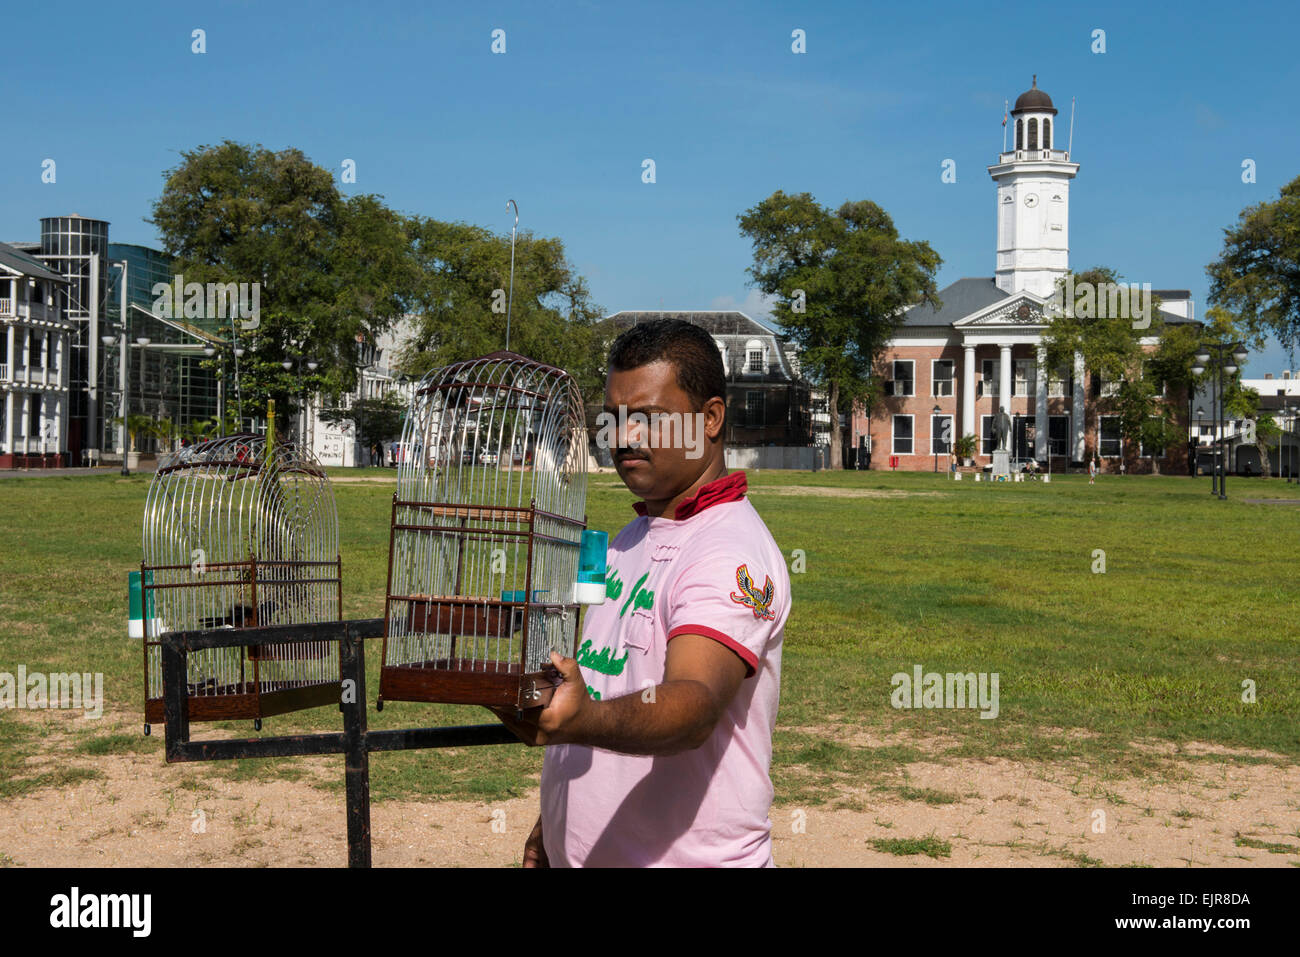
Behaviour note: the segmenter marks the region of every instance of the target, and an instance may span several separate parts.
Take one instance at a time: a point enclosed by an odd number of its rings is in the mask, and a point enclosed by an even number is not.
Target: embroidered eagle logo
[[[741,594],[731,593],[730,597],[733,602],[751,608],[755,617],[759,619],[774,620],[776,614],[770,609],[774,599],[775,588],[770,576],[765,576],[765,585],[761,592],[756,588],[745,563],[736,569],[736,580]]]

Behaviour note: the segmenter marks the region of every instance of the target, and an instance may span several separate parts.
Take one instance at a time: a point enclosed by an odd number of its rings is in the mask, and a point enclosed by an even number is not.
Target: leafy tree
[[[876,387],[872,377],[873,365],[901,323],[903,310],[922,301],[939,305],[934,278],[942,260],[926,242],[901,240],[890,216],[871,201],[846,202],[833,212],[817,203],[809,193],[789,195],[779,190],[738,217],[741,233],[753,242],[753,263],[747,270],[753,285],[776,300],[772,314],[784,333],[799,347],[801,367],[808,378],[827,389],[831,431],[831,467],[842,467],[842,438],[838,424],[840,407],[851,408],[855,400],[870,400]]]
[[[1085,413],[1091,422],[1096,414],[1115,415],[1119,420],[1122,448],[1137,448],[1137,443],[1163,448],[1179,442],[1186,435],[1176,424],[1173,406],[1159,395],[1159,382],[1175,393],[1192,385],[1191,364],[1202,335],[1196,325],[1167,325],[1160,317],[1160,297],[1151,295],[1149,326],[1134,328],[1134,309],[1110,310],[1107,289],[1112,285],[1122,285],[1114,269],[1097,267],[1060,279],[1056,301],[1063,304],[1068,288],[1074,288],[1077,301],[1051,315],[1043,340],[1047,369],[1072,368],[1076,351],[1083,356],[1085,370],[1116,385],[1113,395],[1092,396],[1091,390],[1084,389]],[[1093,308],[1076,308],[1084,301],[1081,290],[1091,291]],[[1143,338],[1157,338],[1157,345],[1151,351],[1141,343]]]
[[[1300,176],[1281,188],[1279,199],[1249,207],[1241,213],[1236,228],[1225,229],[1225,242],[1220,258],[1207,267],[1211,283],[1209,296],[1210,302],[1239,314],[1244,331],[1257,347],[1262,346],[1266,333],[1271,333],[1293,353],[1300,340]]]
[[[410,221],[415,257],[421,272],[413,307],[419,318],[417,335],[401,356],[402,372],[415,377],[444,364],[480,356],[506,348],[507,311],[510,316],[510,350],[569,371],[576,378],[585,398],[590,400],[603,390],[603,367],[608,331],[598,322],[602,311],[591,299],[586,282],[566,259],[562,242],[556,238],[538,238],[525,231],[516,236],[513,305],[509,303],[510,239],[478,226],[416,217]]]
[[[349,392],[356,384],[355,346],[357,334],[374,335],[405,313],[418,276],[405,220],[372,195],[341,197],[329,171],[313,164],[297,149],[274,151],[229,141],[183,153],[181,165],[168,172],[162,195],[154,204],[152,218],[186,282],[260,283],[257,327],[243,328],[252,321],[208,318],[226,338],[234,334],[246,350],[239,367],[245,409],[261,408],[273,397],[282,421],[292,421],[292,410],[305,392]],[[315,373],[299,377],[307,358],[320,363]]]

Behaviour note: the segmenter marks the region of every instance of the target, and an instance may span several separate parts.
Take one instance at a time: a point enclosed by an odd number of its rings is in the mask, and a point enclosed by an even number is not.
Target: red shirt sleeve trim
[[[739,656],[747,667],[746,678],[753,676],[757,670],[757,658],[750,650],[724,633],[704,625],[691,624],[678,626],[671,631],[667,637],[667,642],[683,634],[695,634],[715,640]]]

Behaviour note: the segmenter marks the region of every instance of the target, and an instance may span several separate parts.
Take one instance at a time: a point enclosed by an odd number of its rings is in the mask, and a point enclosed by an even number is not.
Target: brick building
[[[1078,353],[1072,366],[1044,371],[1043,342],[1058,282],[1068,271],[1069,185],[1079,168],[1054,138],[1055,107],[1035,81],[1032,88],[1020,96],[1009,116],[1014,120],[1014,148],[1001,154],[989,171],[997,187],[996,276],[960,279],[938,292],[943,308],[921,305],[909,309],[883,357],[885,396],[868,413],[856,408],[846,431],[850,443],[870,451],[870,468],[889,469],[893,456],[900,470],[947,469],[950,446],[962,434],[976,436],[975,465],[991,464],[993,415],[1003,407],[1013,419],[1012,460],[1019,464],[1034,458],[1045,469],[1050,448],[1052,470],[1083,466],[1089,455],[1100,454],[1103,470],[1151,471],[1187,473],[1186,445],[1151,450],[1120,441],[1118,418],[1108,414],[1107,399],[1117,387],[1086,370]],[[1160,318],[1167,323],[1195,322],[1193,304],[1187,290],[1149,290],[1161,299]],[[1164,394],[1180,427],[1188,424],[1187,395]],[[1157,338],[1142,338],[1143,348],[1155,348]]]

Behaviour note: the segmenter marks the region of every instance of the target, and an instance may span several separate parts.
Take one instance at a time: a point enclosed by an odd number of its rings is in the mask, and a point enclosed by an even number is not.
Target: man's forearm
[[[697,681],[678,680],[666,682],[644,692],[633,692],[621,697],[604,701],[590,701],[584,708],[580,720],[552,743],[580,744],[628,754],[647,755],[668,755],[692,749],[704,744],[721,714],[715,698],[706,685]]]

